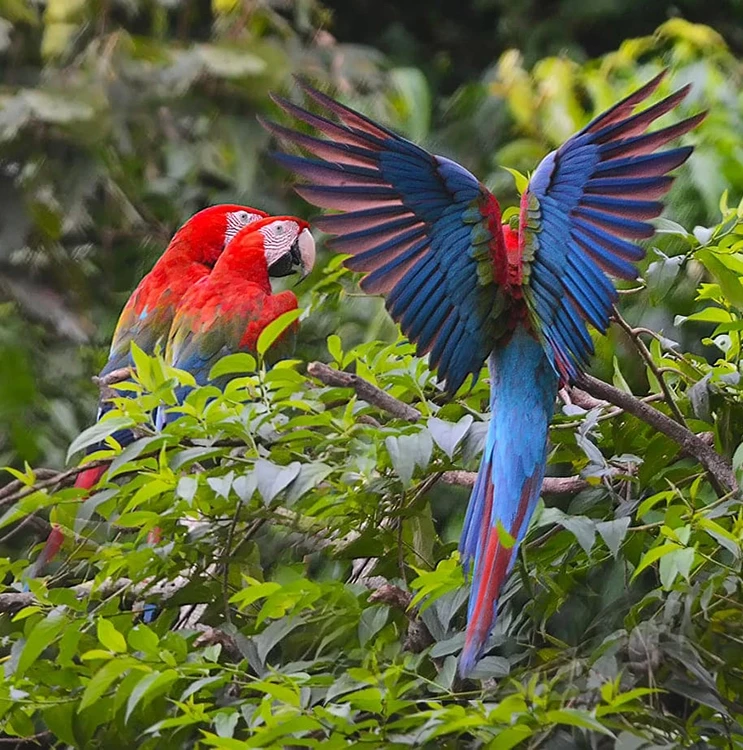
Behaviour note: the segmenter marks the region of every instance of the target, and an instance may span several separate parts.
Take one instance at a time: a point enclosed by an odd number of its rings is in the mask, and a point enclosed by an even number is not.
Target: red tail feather
[[[91,489],[96,485],[108,468],[108,464],[103,465],[90,468],[83,471],[79,474],[74,485],[76,488]]]

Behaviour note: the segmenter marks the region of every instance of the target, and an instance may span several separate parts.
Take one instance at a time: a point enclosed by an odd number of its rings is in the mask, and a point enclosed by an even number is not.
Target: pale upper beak
[[[300,234],[296,243],[298,247],[301,272],[300,271],[301,278],[306,277],[312,270],[314,266],[316,257],[315,241],[308,228],[304,228]]]
[[[316,255],[314,239],[309,230],[304,228],[288,252],[269,265],[269,275],[273,277],[281,277],[290,275],[299,269],[301,278],[306,277],[313,269]]]

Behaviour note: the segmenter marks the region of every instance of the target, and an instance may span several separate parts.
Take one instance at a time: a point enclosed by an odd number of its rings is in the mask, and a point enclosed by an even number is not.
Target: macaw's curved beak
[[[268,269],[270,277],[282,277],[287,276],[299,270],[301,279],[305,278],[311,271],[314,265],[316,255],[314,238],[306,227],[301,232],[288,252],[283,255],[271,264]]]

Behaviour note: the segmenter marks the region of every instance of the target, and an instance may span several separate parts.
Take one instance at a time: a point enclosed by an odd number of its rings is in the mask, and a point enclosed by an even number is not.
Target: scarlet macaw
[[[469,674],[482,654],[495,620],[498,596],[536,507],[545,470],[548,430],[559,385],[572,382],[585,368],[594,349],[586,323],[605,333],[617,294],[606,273],[632,280],[644,251],[633,242],[654,234],[649,220],[662,213],[661,201],[673,181],[667,173],[688,160],[692,147],[656,150],[691,130],[705,117],[703,113],[648,134],[647,128],[686,97],[688,85],[635,115],[632,111],[659,87],[663,73],[598,117],[541,161],[521,198],[518,233],[502,225],[499,202],[470,172],[451,160],[430,153],[300,81],[301,87],[326,116],[319,116],[276,96],[275,101],[290,116],[315,128],[327,141],[271,123],[263,124],[280,139],[298,146],[317,159],[276,153],[277,161],[307,181],[295,190],[313,205],[341,212],[317,219],[319,229],[338,236],[330,243],[335,250],[352,255],[346,266],[367,273],[360,286],[369,293],[386,295],[386,307],[422,356],[425,352],[453,395],[471,373],[476,378],[487,358],[491,382],[491,418],[478,476],[467,511],[459,550],[472,578],[465,643],[459,662],[460,675]]]
[[[189,288],[177,308],[166,347],[166,361],[173,366],[191,373],[199,385],[206,385],[211,368],[223,356],[240,351],[256,354],[258,337],[270,323],[285,313],[297,308],[297,297],[289,290],[273,295],[269,276],[285,276],[299,270],[302,278],[311,271],[315,261],[315,244],[306,221],[290,216],[271,216],[260,220],[243,229],[220,256],[212,272]],[[293,351],[297,326],[296,321],[284,334],[278,343]],[[179,395],[182,399],[187,389],[180,389]]]
[[[169,334],[165,356],[168,364],[191,373],[199,385],[206,385],[211,368],[224,356],[239,351],[256,354],[259,335],[273,321],[298,306],[296,295],[289,290],[273,295],[269,277],[286,276],[298,270],[303,278],[311,271],[315,261],[315,244],[306,222],[294,217],[282,216],[264,218],[251,224],[239,232],[222,253],[211,271],[188,289],[177,306]],[[282,349],[292,351],[298,325],[295,321],[282,335],[272,348],[273,360],[280,356]],[[156,616],[156,606],[148,603],[144,608],[143,619],[147,624]],[[150,543],[158,543],[161,533],[156,527],[147,538]],[[158,427],[169,420],[161,407],[156,418]],[[176,392],[181,403],[189,389],[181,386]]]
[[[153,354],[157,346],[165,344],[177,305],[190,287],[209,273],[226,246],[244,227],[267,216],[265,212],[249,207],[231,204],[207,207],[195,214],[176,232],[168,246],[149,273],[143,278],[128,300],[120,316],[113,337],[108,361],[100,373],[101,378],[119,369],[131,366],[131,342],[135,342],[146,354]],[[53,526],[44,548],[28,573],[29,578],[37,576],[56,555],[65,537],[57,524]],[[104,465],[85,470],[78,475],[75,487],[90,489],[96,485],[108,467]],[[124,446],[132,441],[132,432],[126,430],[115,433],[113,437]],[[111,407],[101,400],[96,418],[100,419]],[[98,450],[101,446],[93,446],[90,451]]]

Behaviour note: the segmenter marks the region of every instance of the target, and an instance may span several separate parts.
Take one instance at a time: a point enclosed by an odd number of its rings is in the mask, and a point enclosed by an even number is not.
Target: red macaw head
[[[238,233],[246,227],[269,216],[266,212],[251,207],[233,204],[220,204],[203,209],[191,217],[175,234],[171,246],[179,245],[183,242],[191,260],[213,267],[225,248]]]
[[[232,259],[225,258],[224,262],[233,266],[238,255],[258,254],[262,264],[264,261],[269,277],[283,277],[299,271],[301,279],[310,273],[314,265],[316,255],[315,244],[307,222],[292,216],[272,216],[258,220],[240,231],[230,244],[229,253]]]

